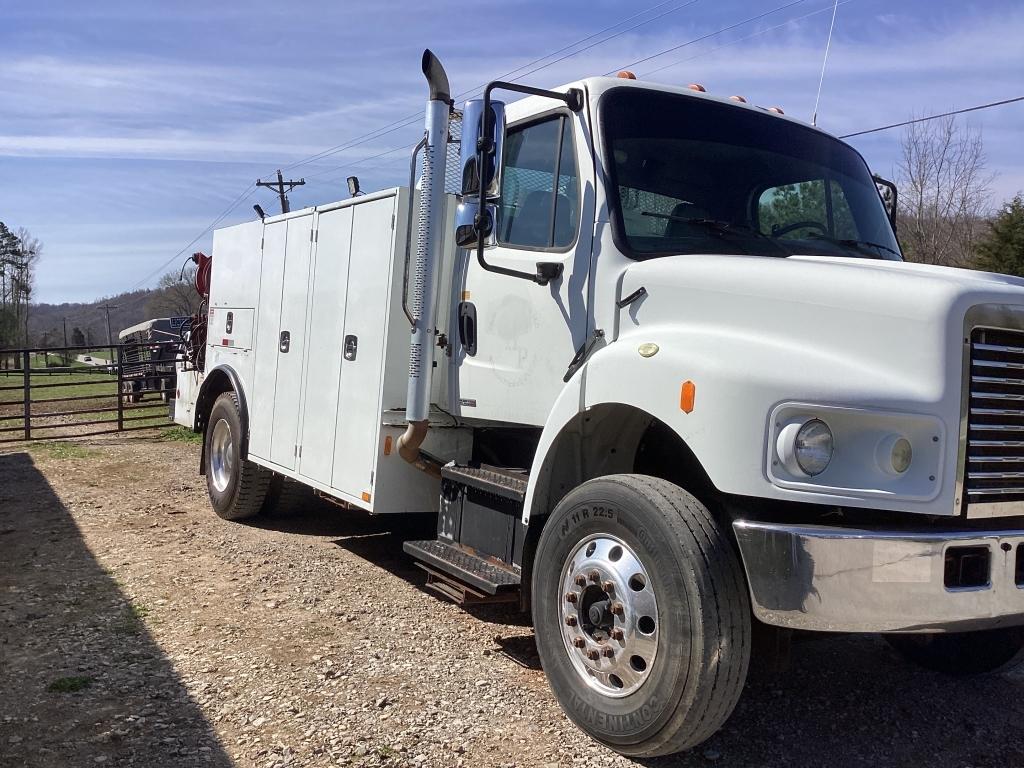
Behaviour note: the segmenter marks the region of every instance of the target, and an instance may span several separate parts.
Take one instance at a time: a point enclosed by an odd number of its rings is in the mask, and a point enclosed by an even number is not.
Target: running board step
[[[450,464],[443,467],[441,471],[442,479],[446,479],[467,487],[475,489],[520,503],[524,501],[529,477],[523,473],[486,465],[473,467]]]
[[[458,546],[437,540],[405,541],[402,549],[418,561],[418,565],[429,573],[428,585],[461,602],[473,602],[474,597],[481,599],[498,598],[502,600],[518,600],[521,579],[519,574],[513,570],[476,555]]]

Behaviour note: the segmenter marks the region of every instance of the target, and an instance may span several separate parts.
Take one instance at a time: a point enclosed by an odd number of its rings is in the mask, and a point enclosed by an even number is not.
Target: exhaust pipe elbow
[[[447,103],[451,101],[449,80],[440,60],[427,48],[422,55],[422,71],[428,82],[431,100],[439,100]]]
[[[409,422],[406,431],[398,438],[397,445],[399,456],[414,467],[435,477],[440,478],[441,465],[422,454],[420,448],[426,437],[429,427],[429,420]]]

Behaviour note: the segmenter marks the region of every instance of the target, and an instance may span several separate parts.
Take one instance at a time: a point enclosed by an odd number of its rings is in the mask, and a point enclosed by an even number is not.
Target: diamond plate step
[[[489,595],[517,591],[521,584],[520,575],[507,567],[503,567],[456,546],[438,540],[404,541],[403,550],[431,568],[427,570],[442,572],[457,580]]]
[[[525,500],[528,478],[525,474],[486,465],[477,468],[457,465],[449,465],[442,468],[441,473],[443,479],[448,479],[460,484],[521,503]]]

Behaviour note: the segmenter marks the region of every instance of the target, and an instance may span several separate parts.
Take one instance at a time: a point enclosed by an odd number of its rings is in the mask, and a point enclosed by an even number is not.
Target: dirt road
[[[539,669],[531,629],[520,615],[495,607],[468,612],[425,591],[420,573],[401,552],[400,539],[415,535],[416,521],[372,518],[329,508],[245,526],[217,520],[208,507],[203,479],[196,474],[198,446],[143,438],[117,437],[67,448],[59,444],[0,455],[0,766],[255,766],[633,766],[587,739],[562,716]],[[661,766],[1024,766],[1024,676],[955,681],[906,666],[876,637],[825,637],[797,643],[788,675],[751,682],[735,715],[720,734],[690,754],[649,764]]]

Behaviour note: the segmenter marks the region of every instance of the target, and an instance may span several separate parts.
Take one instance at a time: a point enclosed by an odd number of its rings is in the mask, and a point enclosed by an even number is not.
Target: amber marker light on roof
[[[688,414],[692,412],[694,408],[695,396],[695,385],[690,379],[682,383],[680,394],[680,407],[682,411]]]
[[[768,108],[768,111],[776,113],[781,115],[785,114],[782,108],[777,106],[773,106],[773,107]]]
[[[688,89],[699,92],[706,92],[706,88],[702,85],[697,83],[690,83],[687,87]]]
[[[631,71],[626,70],[622,70],[617,73],[617,78],[625,79],[636,80],[636,75]]]
[[[736,101],[740,103],[747,103],[747,101],[745,97],[738,95],[734,95],[729,97],[730,100],[732,100]]]

